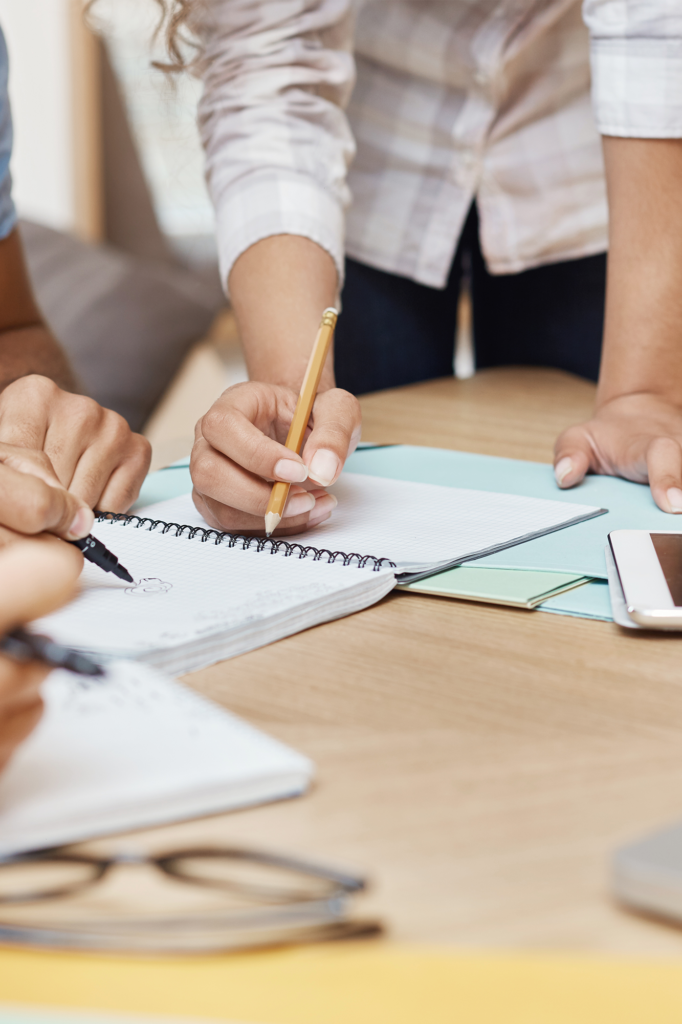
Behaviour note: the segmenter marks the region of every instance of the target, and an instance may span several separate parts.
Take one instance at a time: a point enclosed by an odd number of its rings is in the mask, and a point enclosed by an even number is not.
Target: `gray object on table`
[[[615,896],[625,905],[635,910],[651,914],[682,923],[682,822],[620,849],[615,853],[612,864],[612,883]]]

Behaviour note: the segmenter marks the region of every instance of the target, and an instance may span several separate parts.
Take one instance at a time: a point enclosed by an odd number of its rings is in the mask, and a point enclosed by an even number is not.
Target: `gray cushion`
[[[88,244],[38,224],[22,221],[20,228],[36,298],[46,320],[66,350],[86,392],[103,405],[122,414],[134,430],[141,429],[178,368],[189,346],[205,334],[223,300],[218,282],[180,266],[136,258],[113,248]]]

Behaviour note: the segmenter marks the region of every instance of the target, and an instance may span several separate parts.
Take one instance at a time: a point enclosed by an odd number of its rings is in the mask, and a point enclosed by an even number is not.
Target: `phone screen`
[[[662,534],[650,533],[651,539],[666,580],[674,605],[682,608],[682,534]]]

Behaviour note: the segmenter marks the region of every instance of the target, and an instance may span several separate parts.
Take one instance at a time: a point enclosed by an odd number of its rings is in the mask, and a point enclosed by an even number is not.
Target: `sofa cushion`
[[[36,298],[46,320],[68,354],[85,391],[99,403],[122,414],[134,430],[140,430],[164,392],[191,344],[205,335],[224,300],[218,282],[178,265],[141,259],[110,247],[89,244],[41,225],[22,220],[20,230]]]

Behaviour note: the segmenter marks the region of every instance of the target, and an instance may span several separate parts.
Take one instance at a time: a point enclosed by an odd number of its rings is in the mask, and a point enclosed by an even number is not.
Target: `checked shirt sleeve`
[[[682,0],[585,0],[583,8],[585,21],[590,32],[593,106],[599,131],[605,135],[640,138],[682,138]]]
[[[208,0],[198,30],[202,45],[200,67],[204,88],[199,110],[199,123],[206,154],[207,181],[216,212],[221,278],[226,288],[231,267],[242,252],[261,239],[278,234],[293,234],[310,238],[331,254],[343,279],[344,213],[350,199],[345,177],[355,148],[344,110],[354,83],[354,64],[352,54],[352,0]]]

